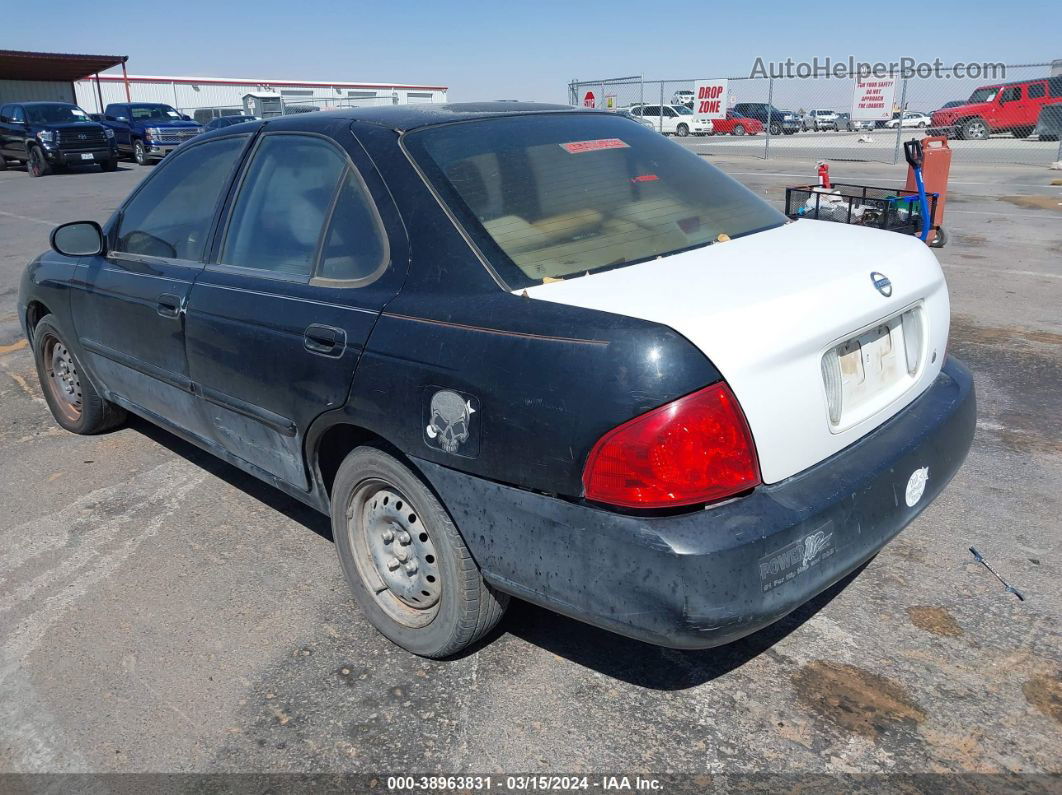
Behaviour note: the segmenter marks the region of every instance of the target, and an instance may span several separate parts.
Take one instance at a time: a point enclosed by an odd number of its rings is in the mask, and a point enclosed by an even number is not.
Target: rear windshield
[[[734,238],[781,225],[786,217],[696,154],[640,124],[614,115],[566,113],[498,118],[430,127],[407,134],[404,139],[410,153],[511,290],[527,287],[549,279],[569,278],[607,269],[621,267],[713,243],[723,235]]]

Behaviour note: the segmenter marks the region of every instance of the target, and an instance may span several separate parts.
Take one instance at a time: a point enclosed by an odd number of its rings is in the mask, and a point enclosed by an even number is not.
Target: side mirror
[[[116,122],[117,121],[128,124],[129,123],[129,119],[127,117],[123,116],[119,116],[117,117],[116,118]]]
[[[50,239],[51,247],[60,254],[67,256],[89,256],[102,255],[105,250],[105,239],[100,225],[93,221],[80,221],[63,224],[57,227],[51,232]]]
[[[191,121],[192,119],[191,117],[185,114],[181,114],[181,119],[187,121]]]

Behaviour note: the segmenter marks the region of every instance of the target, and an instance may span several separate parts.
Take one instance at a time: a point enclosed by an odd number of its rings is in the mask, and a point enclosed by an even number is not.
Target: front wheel
[[[30,176],[36,178],[42,177],[50,174],[52,170],[39,146],[31,146],[29,154],[29,158],[27,166]]]
[[[776,122],[772,122],[769,127],[770,134],[776,136],[781,134],[781,126]]]
[[[961,126],[959,134],[963,140],[983,140],[989,138],[989,129],[986,123],[980,118],[973,118],[968,120]]]
[[[685,137],[689,135],[689,127],[685,124],[679,124],[676,129],[676,134],[680,137]]]
[[[144,143],[138,139],[133,143],[133,160],[139,165],[143,166],[148,165],[149,161]]]
[[[733,127],[733,135],[737,136],[741,136],[745,135],[745,130],[744,125],[738,124]]]
[[[463,539],[444,508],[417,475],[392,456],[374,447],[359,447],[349,454],[338,470],[332,492],[332,529],[339,561],[355,599],[370,622],[391,641],[413,653],[432,658],[450,657],[482,637],[500,621],[509,599],[486,584]]]
[[[66,430],[83,435],[100,433],[120,425],[126,417],[125,411],[100,396],[86,377],[78,360],[69,347],[51,315],[47,315],[39,321],[32,334],[34,356],[39,380],[46,401],[56,422]]]

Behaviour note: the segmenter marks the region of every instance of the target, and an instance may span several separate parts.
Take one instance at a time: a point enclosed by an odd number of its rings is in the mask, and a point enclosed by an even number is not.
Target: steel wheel
[[[407,627],[416,628],[429,624],[438,612],[442,586],[437,553],[428,528],[424,526],[417,509],[393,486],[383,481],[372,479],[359,484],[352,496],[347,513],[347,529],[355,564],[364,583],[379,605],[390,618]]]
[[[63,342],[56,337],[49,334],[45,339],[43,345],[45,366],[48,377],[47,386],[54,398],[56,406],[70,422],[75,423],[80,419],[83,408],[83,400],[81,382],[72,356]]]

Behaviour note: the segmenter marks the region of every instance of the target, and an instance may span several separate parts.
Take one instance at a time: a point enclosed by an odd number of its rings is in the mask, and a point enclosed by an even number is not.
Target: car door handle
[[[319,324],[311,324],[304,332],[304,348],[312,353],[339,358],[345,349],[346,335],[344,330],[335,327]]]
[[[156,311],[160,316],[168,318],[178,318],[183,311],[183,303],[181,297],[171,294],[160,294],[157,299]]]

